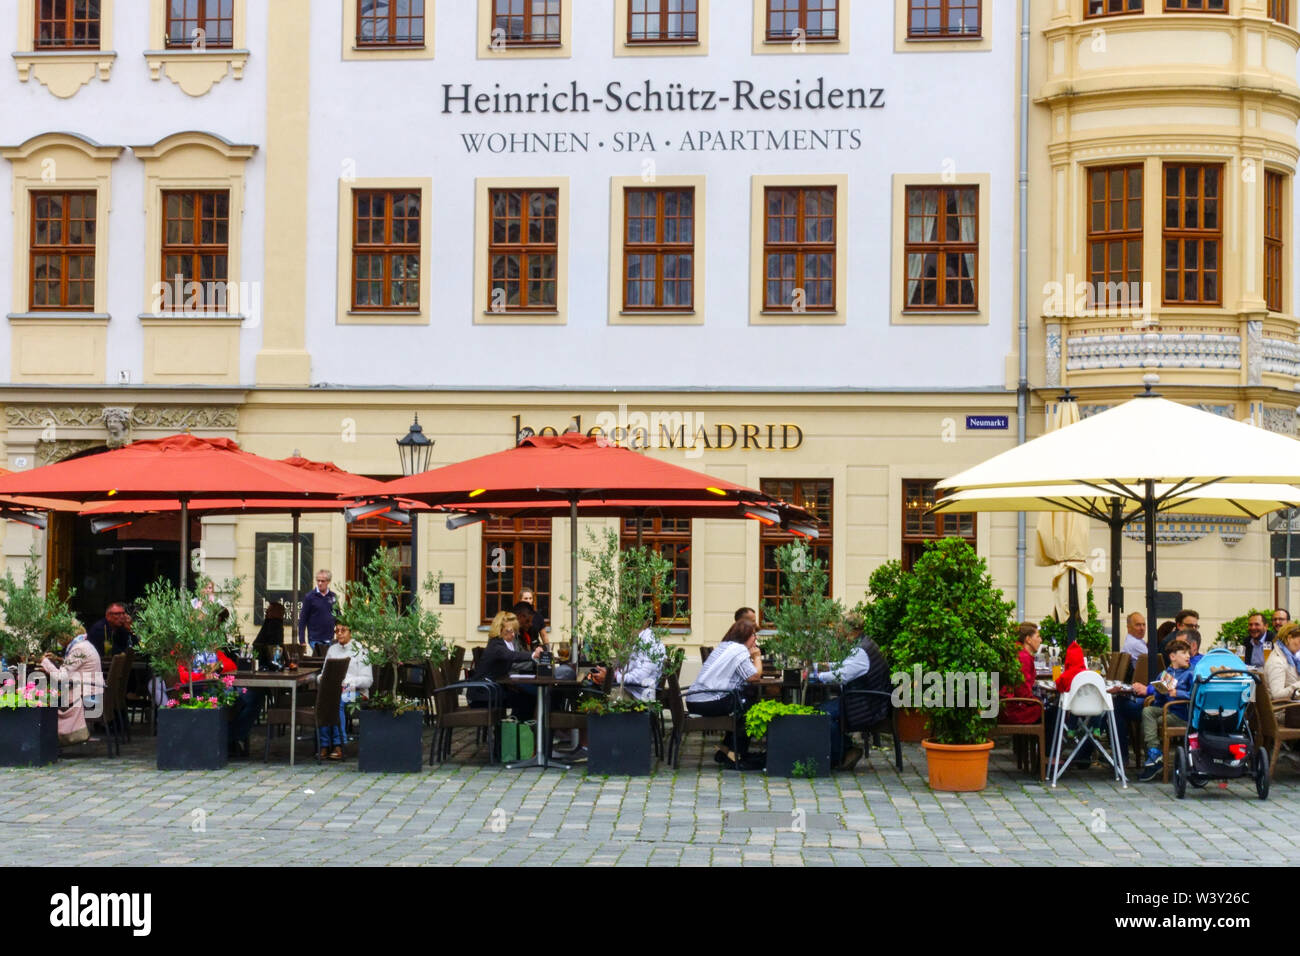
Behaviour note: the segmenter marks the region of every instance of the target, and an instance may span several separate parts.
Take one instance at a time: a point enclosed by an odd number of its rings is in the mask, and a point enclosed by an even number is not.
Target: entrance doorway
[[[366,566],[382,547],[394,551],[397,557],[399,581],[401,588],[401,608],[408,608],[411,598],[411,536],[409,526],[388,521],[378,518],[368,518],[354,522],[348,526],[348,557],[347,580],[352,581],[362,581]]]

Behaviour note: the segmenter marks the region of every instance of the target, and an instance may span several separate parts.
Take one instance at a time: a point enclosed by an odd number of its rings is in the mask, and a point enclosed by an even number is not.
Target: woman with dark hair
[[[283,603],[277,601],[268,603],[265,611],[264,620],[254,641],[254,645],[261,667],[269,669],[272,665],[275,650],[283,646],[286,611]]]
[[[760,680],[762,673],[761,652],[757,644],[757,627],[750,620],[740,620],[733,624],[719,645],[713,649],[696,679],[683,695],[688,711],[699,716],[724,716],[734,714],[738,705],[742,715],[746,705],[742,698],[738,704],[735,693],[745,683]],[[748,738],[743,733],[738,742],[733,733],[728,732],[714,758],[716,762],[734,769],[748,754]]]

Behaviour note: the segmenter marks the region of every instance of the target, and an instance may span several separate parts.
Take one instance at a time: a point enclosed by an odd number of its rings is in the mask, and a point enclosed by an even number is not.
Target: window
[[[763,479],[760,483],[760,491],[803,508],[816,518],[819,538],[806,540],[814,559],[825,562],[827,570],[827,595],[831,595],[833,542],[832,537],[833,524],[832,519],[833,483],[831,479]],[[779,607],[783,591],[782,576],[776,561],[776,549],[801,538],[774,525],[762,525],[760,532],[760,618],[771,605],[771,609]]]
[[[348,565],[348,581],[359,581],[363,579],[365,570],[376,553],[381,549],[388,549],[396,559],[398,584],[400,588],[399,604],[403,608],[409,607],[411,597],[411,527],[385,520],[379,516],[357,520],[347,525]]]
[[[501,311],[553,310],[557,309],[558,215],[558,190],[495,189],[490,191],[489,307]]]
[[[694,246],[694,189],[625,189],[624,270],[624,308],[630,310],[664,311],[689,310],[693,306]]]
[[[979,186],[934,187],[910,186],[906,190],[905,258],[906,262],[905,310],[975,310],[978,306],[978,218]]]
[[[234,33],[234,0],[168,0],[166,30],[166,48],[171,49],[191,47],[197,49],[228,49],[233,47]]]
[[[507,46],[538,44],[557,45],[561,43],[561,0],[494,0],[494,39],[501,36]]]
[[[835,307],[836,237],[836,187],[793,188],[766,187],[764,194],[764,309],[790,311],[833,311]]]
[[[908,21],[908,38],[979,38],[981,34],[981,0],[909,0]]]
[[[799,38],[810,40],[834,40],[838,38],[838,0],[767,0],[767,27],[766,36],[768,40],[787,40]]]
[[[1284,228],[1284,179],[1283,174],[1266,170],[1265,179],[1265,260],[1264,277],[1265,297],[1268,309],[1275,312],[1283,312]]]
[[[36,0],[35,50],[97,50],[100,46],[100,0]]]
[[[927,510],[934,506],[936,480],[908,479],[903,481],[902,563],[904,571],[910,571],[923,552],[927,543],[951,537],[962,538],[975,547],[976,521],[974,514],[926,514]]]
[[[1084,0],[1085,8],[1085,17],[1102,17],[1143,12],[1143,0]]]
[[[1289,25],[1289,0],[1268,0],[1268,16],[1272,19],[1280,23]]]
[[[1143,170],[1142,165],[1089,168],[1088,250],[1089,308],[1141,305],[1143,229],[1142,200]]]
[[[30,311],[61,309],[94,311],[96,213],[96,197],[94,192],[38,192],[31,195],[30,284]]]
[[[358,9],[357,46],[363,47],[422,46],[425,41],[425,19],[424,0],[359,0]]]
[[[1227,13],[1227,0],[1165,0],[1164,8],[1166,12],[1214,12]]]
[[[547,518],[532,518],[522,519],[494,518],[486,522],[483,537],[483,623],[488,623],[499,611],[512,609],[521,590],[527,587],[534,589],[537,610],[549,621],[550,615],[551,576],[551,520]]]
[[[627,43],[671,43],[692,42],[698,40],[698,0],[629,0]]]
[[[690,610],[691,538],[691,519],[684,518],[642,517],[623,519],[621,534],[621,548],[626,549],[635,547],[637,542],[637,520],[641,522],[641,543],[667,560],[673,567],[667,589],[670,593],[670,601],[655,608],[654,624],[684,624],[688,622]]]
[[[421,193],[417,191],[358,191],[353,191],[353,270],[352,301],[354,309],[419,311],[420,306],[420,251]]]
[[[1222,237],[1222,224],[1219,205],[1223,169],[1222,165],[1169,163],[1164,166],[1164,303],[1169,304],[1218,305],[1220,301],[1220,256]]]
[[[191,191],[164,191],[163,197],[162,281],[167,287],[183,286],[186,308],[192,308],[197,293],[200,311],[223,312],[227,306],[227,291],[229,244],[229,191]],[[172,310],[180,311],[180,303],[172,302]]]

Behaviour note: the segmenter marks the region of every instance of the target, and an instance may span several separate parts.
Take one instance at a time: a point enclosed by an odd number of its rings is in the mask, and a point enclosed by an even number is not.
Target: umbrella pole
[[[1110,581],[1109,598],[1112,628],[1112,651],[1118,651],[1121,646],[1119,635],[1123,610],[1122,567],[1121,561],[1122,545],[1122,503],[1117,497],[1111,500],[1109,525],[1111,534],[1110,539]]]
[[[180,505],[180,551],[179,588],[182,593],[187,587],[189,564],[189,555],[188,498],[181,495],[179,499]]]
[[[298,644],[297,624],[300,612],[299,608],[300,562],[300,511],[296,510],[291,512],[292,520],[292,583],[292,602],[289,614],[294,637],[291,643]]]
[[[1156,623],[1156,603],[1157,583],[1156,560],[1156,518],[1157,514],[1153,480],[1145,480],[1144,521],[1148,654],[1148,676],[1159,672],[1159,650]]]
[[[1069,614],[1067,628],[1067,647],[1077,641],[1079,616],[1079,606],[1077,584],[1077,572],[1073,567],[1068,570],[1069,592]]]
[[[578,647],[576,634],[578,613],[577,605],[578,595],[578,499],[573,497],[570,501],[570,535],[571,541],[570,558],[571,591],[570,614],[570,627],[569,640],[578,655],[575,659],[580,659],[582,649]]]

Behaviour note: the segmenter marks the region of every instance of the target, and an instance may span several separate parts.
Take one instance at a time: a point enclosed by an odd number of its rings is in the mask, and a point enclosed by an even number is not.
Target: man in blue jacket
[[[1148,781],[1153,779],[1163,771],[1163,754],[1161,749],[1160,726],[1164,713],[1164,704],[1171,700],[1180,700],[1185,702],[1169,708],[1167,718],[1172,726],[1186,726],[1188,715],[1188,706],[1186,702],[1190,697],[1193,673],[1190,663],[1192,651],[1191,644],[1180,638],[1172,641],[1167,645],[1166,651],[1170,658],[1171,666],[1146,688],[1156,697],[1154,703],[1144,708],[1142,715],[1142,726],[1144,743],[1147,748],[1147,760],[1139,780]]]
[[[316,588],[307,594],[303,600],[298,626],[300,642],[309,642],[314,656],[325,655],[333,639],[335,623],[335,609],[337,602],[337,595],[330,590],[329,586],[332,579],[331,571],[322,569],[316,573]]]

